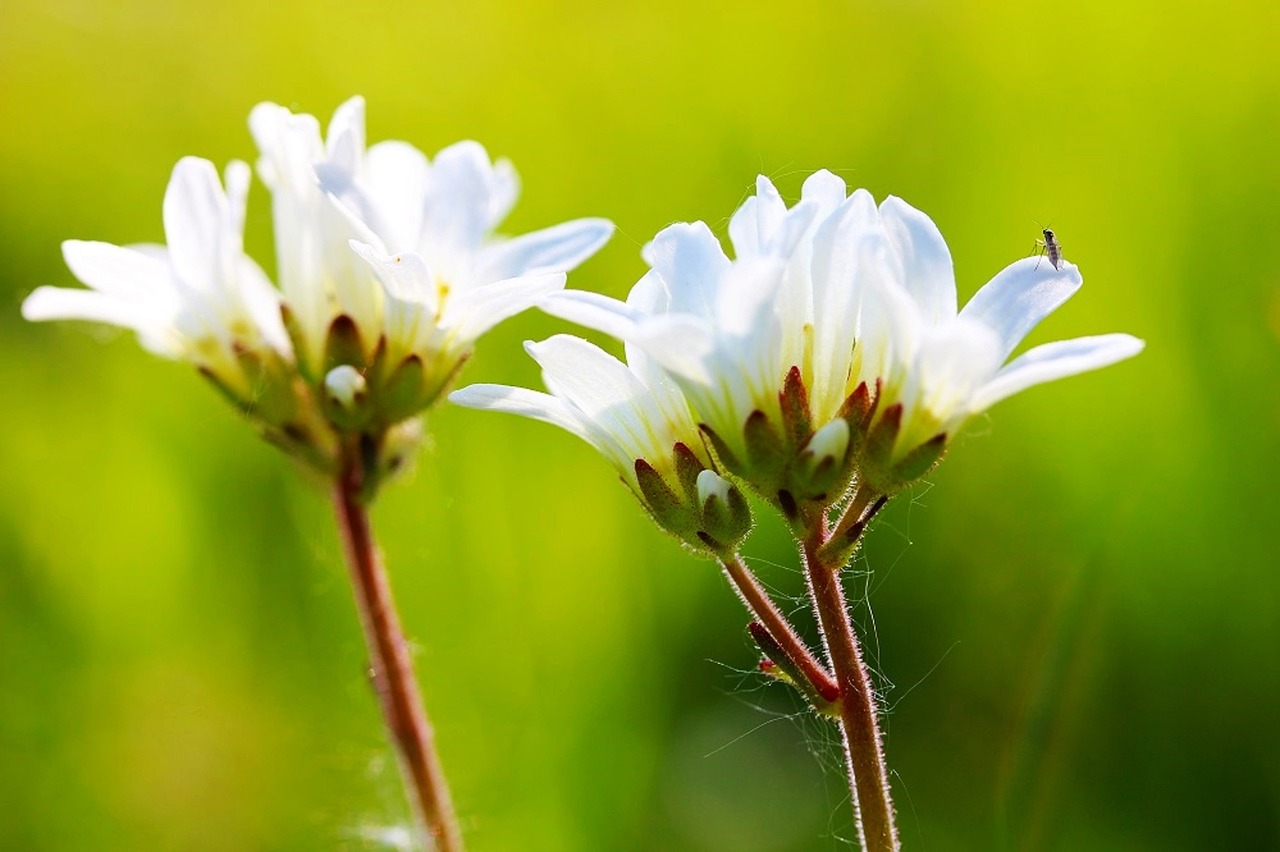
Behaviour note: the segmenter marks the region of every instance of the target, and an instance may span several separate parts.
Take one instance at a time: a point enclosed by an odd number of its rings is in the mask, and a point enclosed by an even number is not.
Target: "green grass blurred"
[[[429,152],[467,136],[514,160],[526,187],[508,227],[516,232],[586,214],[615,218],[620,233],[570,284],[622,296],[643,270],[637,249],[669,220],[705,218],[718,230],[761,171],[793,198],[805,173],[826,166],[878,194],[897,193],[934,216],[951,245],[964,298],[1051,225],[1087,279],[1084,291],[1036,332],[1032,342],[1123,329],[1149,341],[1138,360],[1015,397],[970,430],[929,484],[892,504],[874,530],[853,596],[889,701],[888,752],[907,849],[1280,849],[1280,584],[1274,528],[1280,446],[1280,166],[1280,64],[1275,61],[1276,5],[1235,0],[1197,7],[1156,3],[812,2],[786,4],[554,3],[223,4],[7,0],[0,11],[0,371],[6,401],[0,497],[0,849],[379,849],[375,831],[406,818],[397,778],[362,671],[361,639],[325,501],[186,369],[149,358],[125,334],[21,322],[17,305],[39,283],[71,284],[57,245],[68,236],[126,242],[161,239],[160,202],[170,167],[182,155],[253,158],[244,118],[255,102],[268,98],[325,116],[351,93],[368,97],[371,139],[406,138]],[[475,850],[819,850],[847,848],[848,821],[832,734],[754,676],[743,614],[715,571],[660,536],[590,448],[537,423],[444,407],[430,419],[436,440],[410,483],[390,489],[374,513],[469,839]],[[565,327],[533,314],[510,321],[483,341],[465,379],[535,384],[536,371],[517,345]],[[778,524],[764,521],[750,551],[769,583],[798,596],[796,561]],[[250,251],[270,260],[266,191],[254,187]]]

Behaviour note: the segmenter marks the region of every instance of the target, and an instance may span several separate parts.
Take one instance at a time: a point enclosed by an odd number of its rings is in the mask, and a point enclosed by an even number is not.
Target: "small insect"
[[[1035,244],[1038,254],[1047,258],[1055,270],[1059,270],[1063,260],[1061,247],[1054,232],[1047,227],[1042,230],[1044,240],[1036,239]]]

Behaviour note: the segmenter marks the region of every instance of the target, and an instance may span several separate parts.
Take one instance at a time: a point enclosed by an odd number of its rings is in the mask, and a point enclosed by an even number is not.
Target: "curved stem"
[[[820,528],[804,542],[802,548],[810,590],[823,638],[840,691],[839,720],[845,747],[846,761],[860,842],[864,852],[895,852],[899,845],[882,746],[874,694],[845,600],[840,577],[841,565],[825,565],[819,554],[826,539],[825,531]]]
[[[414,809],[440,852],[462,852],[461,834],[434,741],[434,735],[416,684],[407,643],[400,627],[387,577],[375,545],[365,504],[360,500],[361,470],[358,462],[351,463],[335,483],[333,497],[371,661],[371,675],[385,721],[395,741]]]
[[[761,623],[789,660],[823,699],[834,702],[839,695],[839,688],[831,674],[816,660],[809,649],[737,553],[721,560],[722,568],[743,602]]]

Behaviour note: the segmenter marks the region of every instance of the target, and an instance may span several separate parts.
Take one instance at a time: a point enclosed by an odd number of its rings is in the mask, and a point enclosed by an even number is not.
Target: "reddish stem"
[[[439,852],[462,852],[463,842],[434,741],[434,736],[415,680],[408,646],[399,624],[387,577],[373,538],[366,508],[360,498],[361,472],[358,464],[351,464],[335,484],[333,497],[371,661],[372,680],[386,722],[395,742],[414,808]]]
[[[807,577],[821,632],[840,691],[839,720],[845,747],[846,761],[860,842],[864,852],[896,852],[899,847],[873,689],[851,621],[841,582],[841,565],[824,564],[818,553],[827,539],[824,521],[802,545]]]
[[[743,602],[756,617],[787,656],[795,669],[799,670],[821,697],[828,701],[834,701],[839,695],[839,688],[835,680],[816,659],[751,571],[745,565],[737,553],[721,561],[722,567]]]

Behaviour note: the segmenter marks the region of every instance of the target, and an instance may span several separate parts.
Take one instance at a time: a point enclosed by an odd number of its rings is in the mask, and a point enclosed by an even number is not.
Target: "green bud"
[[[703,464],[685,444],[678,443],[673,447],[675,483],[671,482],[646,460],[638,458],[634,463],[638,495],[654,521],[662,528],[688,545],[718,557],[735,548],[748,533],[752,525],[750,509],[746,499],[736,487]]]
[[[369,402],[370,396],[368,384],[363,374],[350,364],[344,364],[327,371],[324,380],[324,406],[326,415],[332,424],[342,431],[355,432],[364,428],[372,418],[373,410]]]
[[[697,537],[720,554],[735,549],[751,530],[752,520],[749,506],[745,498],[735,486],[708,468],[698,475],[696,484],[698,500],[701,507],[701,528]]]

